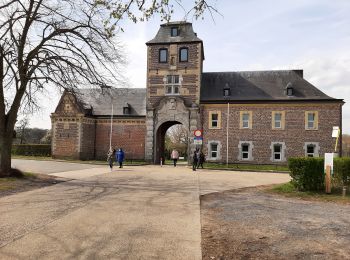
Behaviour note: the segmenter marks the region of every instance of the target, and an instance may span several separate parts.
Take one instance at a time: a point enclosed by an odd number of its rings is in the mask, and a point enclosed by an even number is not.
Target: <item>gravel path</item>
[[[201,197],[202,245],[203,259],[350,259],[350,205],[341,205],[333,203],[312,202],[282,197],[265,193],[257,188],[246,189],[205,195]]]

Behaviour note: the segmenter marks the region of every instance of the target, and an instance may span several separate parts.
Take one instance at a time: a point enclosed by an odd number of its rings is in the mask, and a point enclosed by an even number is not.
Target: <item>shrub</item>
[[[290,175],[292,179],[291,183],[300,191],[313,191],[320,190],[324,188],[324,158],[310,158],[306,157],[304,158],[289,158],[288,162],[288,166],[290,170]]]
[[[350,158],[348,157],[344,157],[346,158],[335,158],[334,161],[334,166],[333,170],[334,174],[333,183],[336,185],[349,185],[350,183]]]
[[[43,144],[17,144],[12,146],[12,154],[16,155],[35,156],[51,156],[51,145]]]

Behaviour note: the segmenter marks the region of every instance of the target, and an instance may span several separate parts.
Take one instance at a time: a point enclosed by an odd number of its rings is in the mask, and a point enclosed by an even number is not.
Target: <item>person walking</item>
[[[197,166],[198,162],[198,158],[199,158],[198,154],[198,150],[196,149],[194,152],[192,160],[192,167],[193,171],[196,171]]]
[[[115,149],[110,148],[107,154],[107,159],[110,169],[111,173],[113,171],[113,167],[115,152],[116,152]]]
[[[197,168],[198,169],[201,165],[202,170],[204,168],[203,165],[203,164],[205,161],[205,156],[203,152],[201,150],[199,157],[199,162]]]
[[[118,152],[116,154],[116,160],[119,164],[119,168],[123,168],[124,154],[124,150],[123,152],[122,148],[119,148]]]
[[[177,161],[179,157],[179,154],[177,150],[173,149],[171,154],[171,158],[173,161],[174,167],[176,167]]]

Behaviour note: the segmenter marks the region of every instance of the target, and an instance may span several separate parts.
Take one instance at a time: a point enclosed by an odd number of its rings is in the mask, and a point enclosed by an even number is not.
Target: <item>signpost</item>
[[[202,145],[203,143],[202,130],[198,130],[198,129],[194,131],[194,144],[197,145]]]

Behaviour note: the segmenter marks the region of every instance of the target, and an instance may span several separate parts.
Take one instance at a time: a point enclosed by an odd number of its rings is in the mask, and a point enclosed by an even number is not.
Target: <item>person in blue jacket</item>
[[[123,148],[119,148],[119,149],[116,154],[116,160],[119,164],[119,168],[122,168],[123,166],[124,157],[124,153],[122,149]]]

